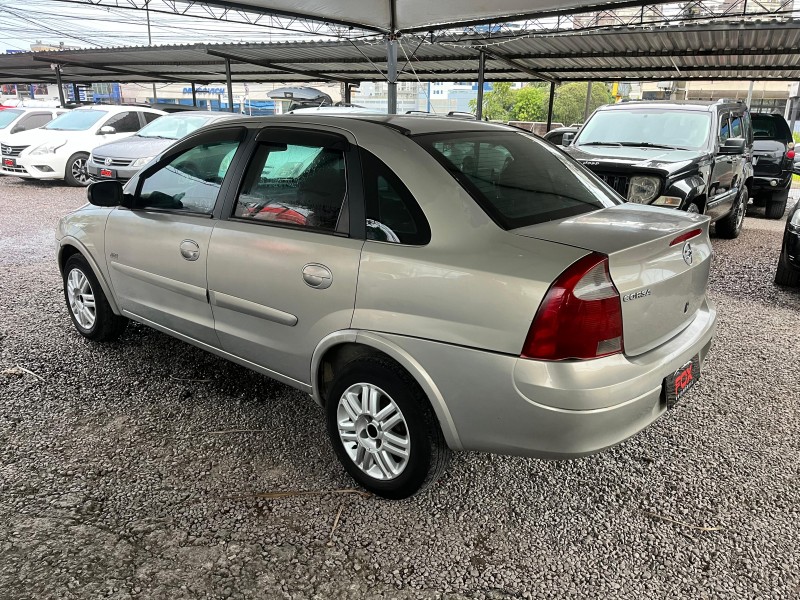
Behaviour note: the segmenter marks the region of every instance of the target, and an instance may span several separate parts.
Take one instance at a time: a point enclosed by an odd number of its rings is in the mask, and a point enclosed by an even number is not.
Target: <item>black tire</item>
[[[86,338],[95,341],[111,341],[117,339],[124,331],[129,320],[119,315],[114,314],[93,271],[84,257],[79,254],[75,254],[66,261],[62,274],[64,294],[68,312],[77,331]],[[87,296],[93,297],[94,305],[94,319],[91,323],[80,308],[91,311],[91,307],[85,303]],[[71,297],[79,303],[73,307]],[[84,281],[81,276],[85,278],[85,287],[81,285]]]
[[[451,452],[446,443],[434,412],[426,396],[415,380],[399,365],[385,357],[373,356],[358,358],[345,365],[335,379],[326,400],[326,412],[328,433],[335,453],[346,470],[355,481],[370,492],[388,499],[402,499],[415,495],[440,477],[446,469]],[[345,423],[349,418],[353,424],[353,437],[367,440],[369,425],[364,426],[359,435],[354,424],[375,423],[379,426],[372,429],[376,436],[384,436],[378,420],[372,420],[370,411],[358,413],[358,420],[352,420],[351,413],[340,402],[350,387],[365,384],[376,387],[385,394],[376,403],[380,402],[378,414],[392,401],[404,421],[386,430],[392,433],[406,436],[409,450],[405,465],[395,477],[382,479],[365,472],[355,461],[348,453],[359,451],[363,457],[362,463],[374,469],[379,469],[378,454],[386,455],[385,451],[380,451],[382,438],[370,440],[378,445],[376,449],[369,451],[360,448],[361,442],[353,441],[351,449],[347,450],[339,431],[340,409]]]
[[[768,219],[772,219],[776,220],[782,218],[785,212],[789,193],[789,189],[773,192],[766,202],[765,211],[765,217]]]
[[[800,287],[800,271],[793,269],[788,263],[785,249],[782,249],[777,266],[775,277],[775,284],[783,286]]]
[[[748,197],[748,191],[746,187],[743,187],[738,196],[730,212],[724,217],[716,222],[716,232],[719,237],[727,239],[734,239],[738,237],[741,232],[743,226]]]
[[[88,186],[91,182],[87,168],[88,159],[89,155],[87,153],[79,152],[72,155],[67,161],[65,171],[65,181],[69,186],[78,187],[83,187]]]

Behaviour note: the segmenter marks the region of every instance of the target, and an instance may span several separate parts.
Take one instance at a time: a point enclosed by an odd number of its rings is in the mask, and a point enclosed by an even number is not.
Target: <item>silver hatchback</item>
[[[549,458],[577,457],[607,449],[643,429],[680,401],[698,378],[715,330],[716,311],[705,295],[711,257],[707,217],[626,203],[592,173],[551,145],[526,132],[482,122],[424,117],[300,116],[244,118],[206,126],[169,148],[123,186],[111,180],[89,187],[90,204],[62,218],[57,231],[58,256],[69,313],[79,333],[94,341],[119,337],[130,318],[305,391],[324,407],[332,446],[349,474],[368,490],[388,498],[409,497],[436,479],[444,471],[451,450],[471,450]]]

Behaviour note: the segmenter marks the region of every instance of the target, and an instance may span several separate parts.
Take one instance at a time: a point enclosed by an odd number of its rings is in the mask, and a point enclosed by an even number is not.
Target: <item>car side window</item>
[[[174,210],[195,214],[210,215],[214,208],[222,183],[239,144],[238,140],[202,144],[189,149],[179,155],[144,180],[137,198],[137,208],[144,208]]]
[[[361,154],[364,175],[366,211],[366,238],[370,240],[411,245],[424,245],[430,242],[431,236],[430,227],[421,208],[411,193],[394,172],[384,163],[370,153],[362,149]]]
[[[117,133],[136,133],[141,127],[138,117],[138,113],[134,111],[130,111],[121,113],[110,118],[104,125],[114,127]]]
[[[278,225],[291,226],[333,232],[337,230],[347,195],[347,183],[344,154],[342,150],[321,145],[299,145],[262,142],[257,148],[247,170],[231,217]]]
[[[19,131],[26,131],[32,129],[38,128],[46,124],[52,120],[52,116],[48,113],[36,113],[25,116],[18,124]]]
[[[719,140],[720,144],[723,144],[731,137],[730,132],[729,116],[728,113],[723,113],[720,115],[720,119]]]
[[[161,116],[163,116],[156,113],[144,112],[143,114],[142,112],[145,122],[145,124],[148,124],[155,120]]]
[[[743,127],[742,120],[741,116],[737,115],[731,115],[731,133],[732,137],[738,138],[743,136]]]

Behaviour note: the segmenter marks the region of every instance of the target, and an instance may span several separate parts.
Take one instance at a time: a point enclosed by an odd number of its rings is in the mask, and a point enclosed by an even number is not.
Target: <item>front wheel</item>
[[[89,155],[85,153],[76,153],[69,158],[66,164],[65,175],[65,182],[69,185],[75,187],[88,186],[91,182],[88,170],[88,161]]]
[[[734,239],[738,237],[742,229],[745,215],[748,196],[748,191],[746,187],[743,187],[738,196],[730,212],[723,218],[716,222],[716,231],[718,236],[728,239]]]
[[[79,254],[75,254],[66,261],[63,272],[63,284],[65,298],[69,313],[75,327],[82,336],[94,341],[110,341],[119,337],[127,325],[128,319],[114,314],[93,271],[84,257]]]
[[[326,409],[328,431],[335,453],[351,477],[370,492],[389,499],[407,498],[422,490],[440,477],[448,464],[450,453],[434,413],[422,389],[405,370],[391,360],[380,357],[362,357],[346,365],[335,379],[327,398]]]

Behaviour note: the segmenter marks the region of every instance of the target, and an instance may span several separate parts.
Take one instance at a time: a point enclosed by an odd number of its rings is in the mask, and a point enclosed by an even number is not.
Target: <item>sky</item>
[[[62,41],[65,45],[85,48],[142,45],[148,45],[147,16],[145,11],[71,4],[54,0],[0,0],[0,54],[10,50],[30,50],[30,44],[39,41],[56,45]],[[152,44],[197,43],[216,43],[240,41],[282,41],[287,39],[287,33],[271,28],[162,14],[150,12]],[[324,35],[303,36],[309,39],[321,39]],[[296,39],[303,34],[299,32],[288,36]]]

